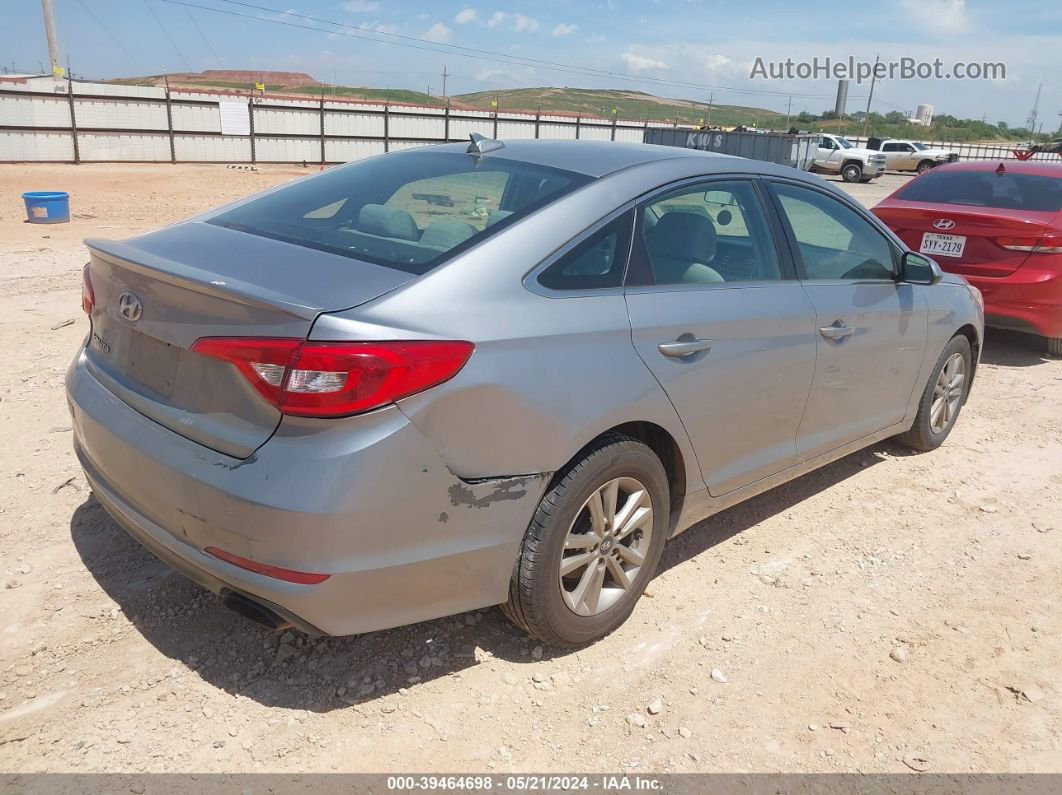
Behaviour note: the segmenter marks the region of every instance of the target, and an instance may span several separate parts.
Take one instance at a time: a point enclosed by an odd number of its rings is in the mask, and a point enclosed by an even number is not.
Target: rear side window
[[[632,210],[621,215],[587,237],[543,271],[538,278],[539,283],[548,288],[559,290],[582,290],[621,286],[629,253],[634,214]]]
[[[1033,212],[1058,212],[1062,207],[1062,178],[1027,174],[1005,173],[998,175],[994,172],[931,171],[907,184],[895,197],[901,200],[967,206],[1023,210]]]
[[[411,152],[390,157],[374,158],[339,167],[251,200],[208,221],[220,226],[420,274],[505,228],[509,224],[589,182],[589,176],[497,157],[475,157],[461,153]]]

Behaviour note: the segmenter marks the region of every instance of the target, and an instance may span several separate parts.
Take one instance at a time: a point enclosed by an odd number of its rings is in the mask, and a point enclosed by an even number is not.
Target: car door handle
[[[834,324],[819,328],[820,333],[824,338],[834,340],[842,339],[853,334],[854,329],[845,325],[840,321],[836,321]]]
[[[672,342],[662,343],[658,345],[659,351],[666,356],[673,357],[683,357],[692,355],[696,353],[710,350],[712,346],[712,341],[707,339],[693,339],[691,340],[679,340]]]

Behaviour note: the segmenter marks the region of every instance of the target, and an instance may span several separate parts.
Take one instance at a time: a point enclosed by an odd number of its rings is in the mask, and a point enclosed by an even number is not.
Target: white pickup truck
[[[842,136],[823,133],[820,137],[817,153],[809,170],[817,172],[838,173],[846,183],[868,182],[884,173],[887,159],[879,152],[856,147]]]
[[[931,147],[923,143],[911,140],[869,138],[867,145],[869,149],[880,151],[885,156],[886,166],[889,170],[925,172],[938,165],[956,161],[959,155],[953,150]]]

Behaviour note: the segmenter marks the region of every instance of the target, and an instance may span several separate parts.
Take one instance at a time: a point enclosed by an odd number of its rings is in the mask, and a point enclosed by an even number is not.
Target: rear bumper
[[[213,592],[234,591],[254,598],[306,631],[342,635],[392,627],[504,602],[521,538],[545,488],[547,476],[511,478],[472,485],[453,475],[428,442],[396,406],[338,421],[284,419],[273,438],[246,460],[234,459],[194,443],[144,417],[105,389],[87,369],[81,352],[67,375],[67,391],[73,418],[75,449],[97,498],[119,524],[164,561]],[[317,586],[289,583],[239,568],[202,551],[211,545],[256,562],[302,571],[331,575]]]
[[[1032,255],[1019,269],[1004,277],[981,277],[965,274],[966,279],[981,291],[985,301],[986,325],[1030,331],[1046,337],[1062,337],[1062,256],[1050,255]],[[1044,262],[1035,262],[1041,258]]]

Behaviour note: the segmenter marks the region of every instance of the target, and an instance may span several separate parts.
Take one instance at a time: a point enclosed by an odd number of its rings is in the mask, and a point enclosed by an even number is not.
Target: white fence
[[[466,140],[470,132],[508,139],[526,138],[583,139],[642,142],[645,127],[672,127],[667,123],[509,111],[488,111],[362,102],[324,97],[316,98],[183,90],[99,83],[57,82],[50,78],[0,79],[0,162],[136,162],[337,163],[411,146]],[[222,128],[221,102],[246,105],[246,122],[239,134]]]

